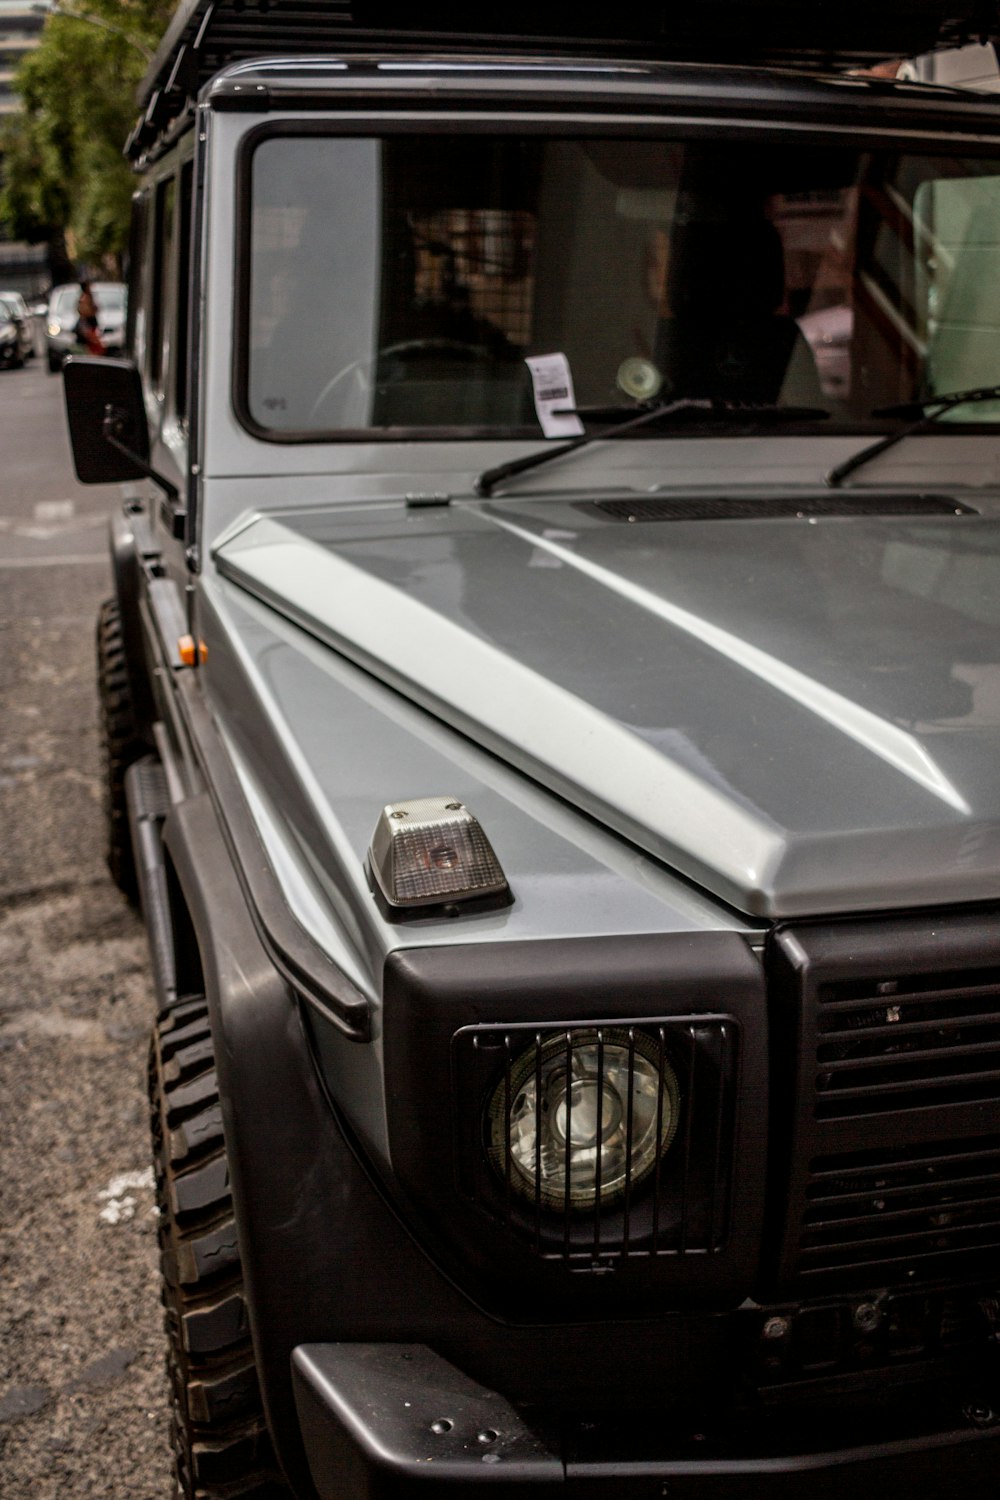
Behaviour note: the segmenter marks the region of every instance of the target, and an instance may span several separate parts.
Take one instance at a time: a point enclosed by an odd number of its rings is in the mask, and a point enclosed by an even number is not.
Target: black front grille
[[[469,1027],[454,1038],[456,1078],[460,1081],[458,1142],[461,1184],[472,1199],[542,1257],[592,1265],[621,1257],[706,1255],[722,1249],[728,1235],[738,1029],[731,1018],[698,1016],[651,1020],[576,1023],[557,1027]],[[559,1187],[543,1189],[542,1154],[545,1068],[571,1078],[573,1058],[586,1046],[600,1063],[615,1047],[625,1079],[614,1104],[601,1087],[596,1094],[596,1112],[601,1126],[616,1125],[623,1143],[624,1177],[617,1182],[611,1201],[596,1210],[592,1198],[613,1185],[602,1181],[598,1163],[591,1201],[583,1204],[572,1197],[569,1146]],[[634,1101],[644,1060],[656,1086],[654,1140],[666,1140],[667,1112],[676,1110],[676,1129],[646,1174],[633,1170],[638,1130]],[[512,1146],[512,1113],[519,1094],[533,1098],[534,1118],[526,1118],[534,1142],[525,1171],[518,1171]],[[480,1134],[468,1131],[470,1117],[480,1120]],[[573,1110],[568,1108],[563,1139],[568,1139]],[[667,1088],[665,1074],[677,1082]]]
[[[937,1104],[1000,1099],[1000,975],[995,971],[949,975],[921,975],[863,985],[854,982],[822,987],[817,1027],[815,1110],[820,1119],[835,1119]]]
[[[944,1276],[991,1276],[1000,1246],[1000,969],[997,940],[1000,911],[987,910],[801,926],[778,933],[771,950],[772,1026],[787,1129],[778,1128],[776,1151],[785,1147],[785,1161],[776,1170],[785,1225],[777,1279],[783,1288],[820,1292],[916,1285]]]
[[[1000,1250],[1000,1135],[951,1144],[862,1152],[818,1159],[812,1162],[799,1248],[800,1273],[806,1279],[846,1269],[869,1271],[873,1285],[907,1276],[944,1273],[955,1257],[982,1259],[987,1266]]]

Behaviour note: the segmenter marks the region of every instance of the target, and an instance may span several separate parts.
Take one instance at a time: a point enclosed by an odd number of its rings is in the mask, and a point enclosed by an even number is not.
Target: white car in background
[[[46,352],[50,373],[58,373],[69,353],[83,349],[76,336],[77,309],[81,291],[81,283],[69,283],[55,287],[50,295],[46,320]],[[122,283],[95,281],[90,284],[97,310],[99,332],[106,352],[119,354],[124,346],[126,311],[126,288]]]

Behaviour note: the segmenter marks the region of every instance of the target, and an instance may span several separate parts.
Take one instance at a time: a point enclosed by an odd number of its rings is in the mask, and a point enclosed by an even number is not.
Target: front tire
[[[181,1001],[162,1013],[154,1032],[150,1056],[149,1082],[169,1378],[172,1402],[172,1436],[177,1500],[290,1500],[290,1492],[280,1478],[264,1419],[251,1340],[235,1224],[207,1004],[202,996]]]

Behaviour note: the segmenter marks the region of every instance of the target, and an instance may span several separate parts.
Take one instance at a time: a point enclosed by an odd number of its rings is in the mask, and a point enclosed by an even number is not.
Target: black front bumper
[[[534,1494],[540,1486],[595,1500],[772,1500],[885,1500],[886,1495],[908,1495],[921,1500],[995,1500],[1000,1459],[1000,1381],[984,1372],[972,1388],[967,1381],[892,1391],[852,1412],[825,1401],[822,1409],[772,1410],[726,1432],[678,1430],[666,1418],[644,1408],[612,1426],[521,1417],[503,1396],[476,1383],[424,1345],[340,1343],[298,1346],[292,1358],[296,1401],[311,1472],[321,1500],[396,1500],[436,1484],[457,1497],[485,1492],[497,1500]]]

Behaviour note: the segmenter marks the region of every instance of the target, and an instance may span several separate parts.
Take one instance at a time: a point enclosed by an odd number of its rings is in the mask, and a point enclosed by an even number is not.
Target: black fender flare
[[[109,538],[110,552],[115,595],[119,608],[130,699],[137,734],[151,750],[154,745],[152,727],[156,716],[143,643],[139,604],[142,589],[143,569],[130,513],[127,508],[111,518]]]
[[[279,1460],[297,1494],[313,1495],[294,1399],[290,1356],[300,1343],[415,1335],[443,1334],[468,1322],[469,1304],[421,1253],[363,1167],[327,1099],[313,1061],[301,1003],[271,961],[258,936],[208,793],[170,805],[163,827],[163,842],[198,945],[213,1037],[232,1193],[254,1348],[265,1413]]]

